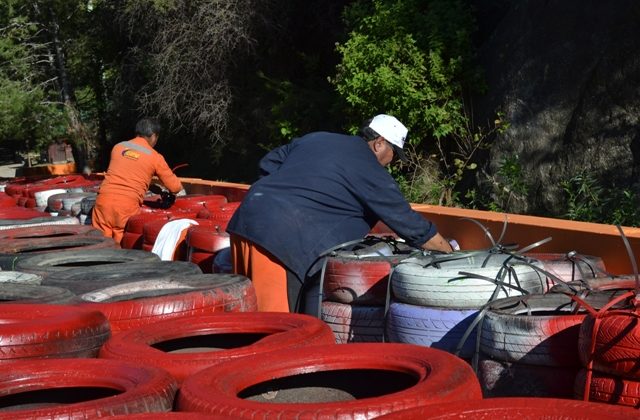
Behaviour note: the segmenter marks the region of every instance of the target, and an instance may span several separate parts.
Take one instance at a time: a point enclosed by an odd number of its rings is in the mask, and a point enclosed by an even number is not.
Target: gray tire
[[[78,219],[74,217],[66,216],[54,216],[52,217],[39,217],[28,219],[8,219],[0,220],[0,230],[18,228],[18,227],[41,226],[46,225],[69,224],[80,224]]]
[[[578,351],[578,339],[580,327],[587,311],[581,308],[573,314],[576,305],[569,297],[563,294],[548,293],[544,295],[534,295],[501,299],[491,303],[483,321],[480,345],[482,352],[495,359],[506,361],[545,366],[581,366]],[[595,293],[585,298],[588,304],[599,309],[610,300],[611,293]]]
[[[5,283],[0,283],[0,302],[23,303],[69,304],[72,303],[78,303],[79,299],[70,291],[64,288],[25,284]]]
[[[334,333],[337,344],[360,342],[382,342],[384,329],[384,306],[358,306],[327,301],[322,302],[321,319],[327,323]]]
[[[0,271],[0,283],[14,283],[23,284],[40,285],[42,281],[42,276],[36,274],[17,271]]]
[[[15,270],[39,274],[45,277],[55,272],[64,271],[79,268],[83,268],[91,270],[93,266],[104,265],[112,266],[118,264],[136,262],[149,262],[160,261],[159,257],[155,254],[140,250],[110,249],[100,249],[90,250],[78,249],[80,250],[52,252],[35,255],[30,255],[22,256],[15,264]]]
[[[189,262],[175,261],[147,261],[143,262],[134,262],[112,265],[101,265],[90,267],[75,268],[51,273],[43,280],[43,285],[67,288],[76,294],[80,295],[115,286],[142,280],[167,280],[176,279],[191,274],[202,274],[200,268],[195,264]]]

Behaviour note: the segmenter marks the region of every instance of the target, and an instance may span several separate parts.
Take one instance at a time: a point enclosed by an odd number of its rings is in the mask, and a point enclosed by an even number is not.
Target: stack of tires
[[[637,300],[638,289],[634,290],[627,292],[616,300],[620,307],[612,309],[606,308],[597,311],[593,309],[600,309],[591,305],[590,312],[585,318],[580,327],[578,352],[583,366],[575,380],[574,398],[640,408],[640,311]],[[620,300],[626,298],[626,302]]]
[[[511,296],[542,292],[544,285],[544,277],[530,264],[526,264],[508,254],[478,251],[478,252],[426,255],[405,259],[396,266],[391,277],[391,286],[393,293],[386,320],[386,339],[391,342],[411,343],[423,346],[438,348],[450,352],[457,352],[460,357],[467,359],[472,358],[476,348],[476,329],[469,334],[468,330],[479,313],[480,309],[493,300]],[[458,345],[463,342],[464,346],[458,349]]]
[[[174,379],[166,372],[161,369],[114,360],[97,359],[98,352],[110,335],[109,322],[101,312],[87,308],[69,305],[23,304],[5,304],[0,304],[0,362],[3,366],[0,376],[0,383],[2,412],[9,411],[3,418],[21,419],[32,418],[68,418],[72,417],[93,418],[119,414],[171,410],[177,387]]]
[[[322,289],[321,318],[333,329],[337,343],[370,342],[383,342],[385,318],[385,306],[390,268],[413,253],[419,251],[390,239],[381,239],[369,237],[363,241],[346,249],[333,251],[327,258],[321,283]],[[308,293],[308,298],[314,299],[314,293]]]
[[[36,208],[41,211],[45,211],[49,196],[60,193],[77,192],[82,192],[84,187],[90,189],[96,186],[100,181],[90,180],[81,175],[69,175],[50,178],[27,183],[20,182],[15,184],[9,184],[5,187],[5,191],[9,194],[18,198],[18,204],[28,208]]]
[[[95,251],[118,248],[113,239],[104,237],[96,229],[77,224],[65,226],[48,225],[8,229],[2,232],[0,236],[4,238],[0,245],[0,267],[4,270],[13,270],[21,259],[38,254],[53,253],[68,250],[90,250]]]
[[[501,299],[491,303],[484,314],[482,321],[480,340],[481,359],[478,368],[478,373],[485,396],[498,397],[510,397],[515,396],[534,397],[573,398],[573,386],[580,367],[580,360],[578,352],[578,338],[580,326],[588,312],[569,296],[562,293],[546,293]],[[594,292],[584,298],[593,307],[602,308],[617,292]]]
[[[141,249],[150,252],[153,248],[159,233],[166,224],[172,221],[183,219],[189,219],[199,223],[199,220],[195,218],[196,214],[193,212],[182,211],[178,212],[174,212],[169,219],[161,218],[151,221],[145,223],[142,230],[142,244]],[[184,238],[181,239],[177,245],[177,250],[174,257],[175,260],[186,260],[186,246],[184,243]]]
[[[129,218],[125,227],[122,240],[121,241],[121,247],[127,249],[142,249],[143,241],[143,231],[146,223],[156,220],[168,220],[172,217],[172,213],[168,210],[156,209],[149,209],[142,207],[139,213]]]
[[[47,199],[46,211],[48,211],[53,216],[70,216],[79,217],[83,212],[82,203],[84,199],[93,199],[94,203],[97,195],[95,192],[64,192],[62,193],[52,194]]]

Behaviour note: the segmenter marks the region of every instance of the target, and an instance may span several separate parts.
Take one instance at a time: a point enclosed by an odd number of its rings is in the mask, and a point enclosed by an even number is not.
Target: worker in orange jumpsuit
[[[156,175],[168,190],[175,194],[181,195],[185,193],[180,181],[169,167],[161,154],[153,149],[157,143],[160,131],[160,124],[154,119],[144,118],[136,123],[136,138],[116,144],[111,151],[110,163],[100,188],[92,214],[92,225],[103,232],[104,236],[113,238],[117,243],[121,241],[126,224],[129,218],[138,212],[154,175]]]

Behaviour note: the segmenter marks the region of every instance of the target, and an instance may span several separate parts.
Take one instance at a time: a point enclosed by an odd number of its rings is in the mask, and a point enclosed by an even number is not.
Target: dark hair
[[[154,134],[160,135],[161,127],[159,123],[156,119],[150,118],[143,118],[137,122],[135,129],[135,134],[139,136],[148,137]]]
[[[358,132],[358,135],[368,142],[380,137],[380,136],[381,135],[371,128],[369,126],[373,119],[374,118],[370,118],[363,123]]]

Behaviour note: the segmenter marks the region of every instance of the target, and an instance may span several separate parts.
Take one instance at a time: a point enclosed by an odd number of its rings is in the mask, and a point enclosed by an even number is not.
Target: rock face
[[[496,174],[503,158],[517,156],[529,188],[527,198],[518,202],[508,211],[561,216],[566,208],[564,194],[560,182],[584,171],[594,174],[604,187],[640,189],[640,25],[640,2],[636,0],[616,0],[608,2],[597,0],[526,0],[512,1],[476,0],[474,4],[478,14],[480,33],[479,61],[486,73],[488,92],[475,100],[474,110],[477,121],[492,121],[496,110],[504,111],[504,119],[510,123],[510,128],[492,143],[485,169],[490,174]]]

